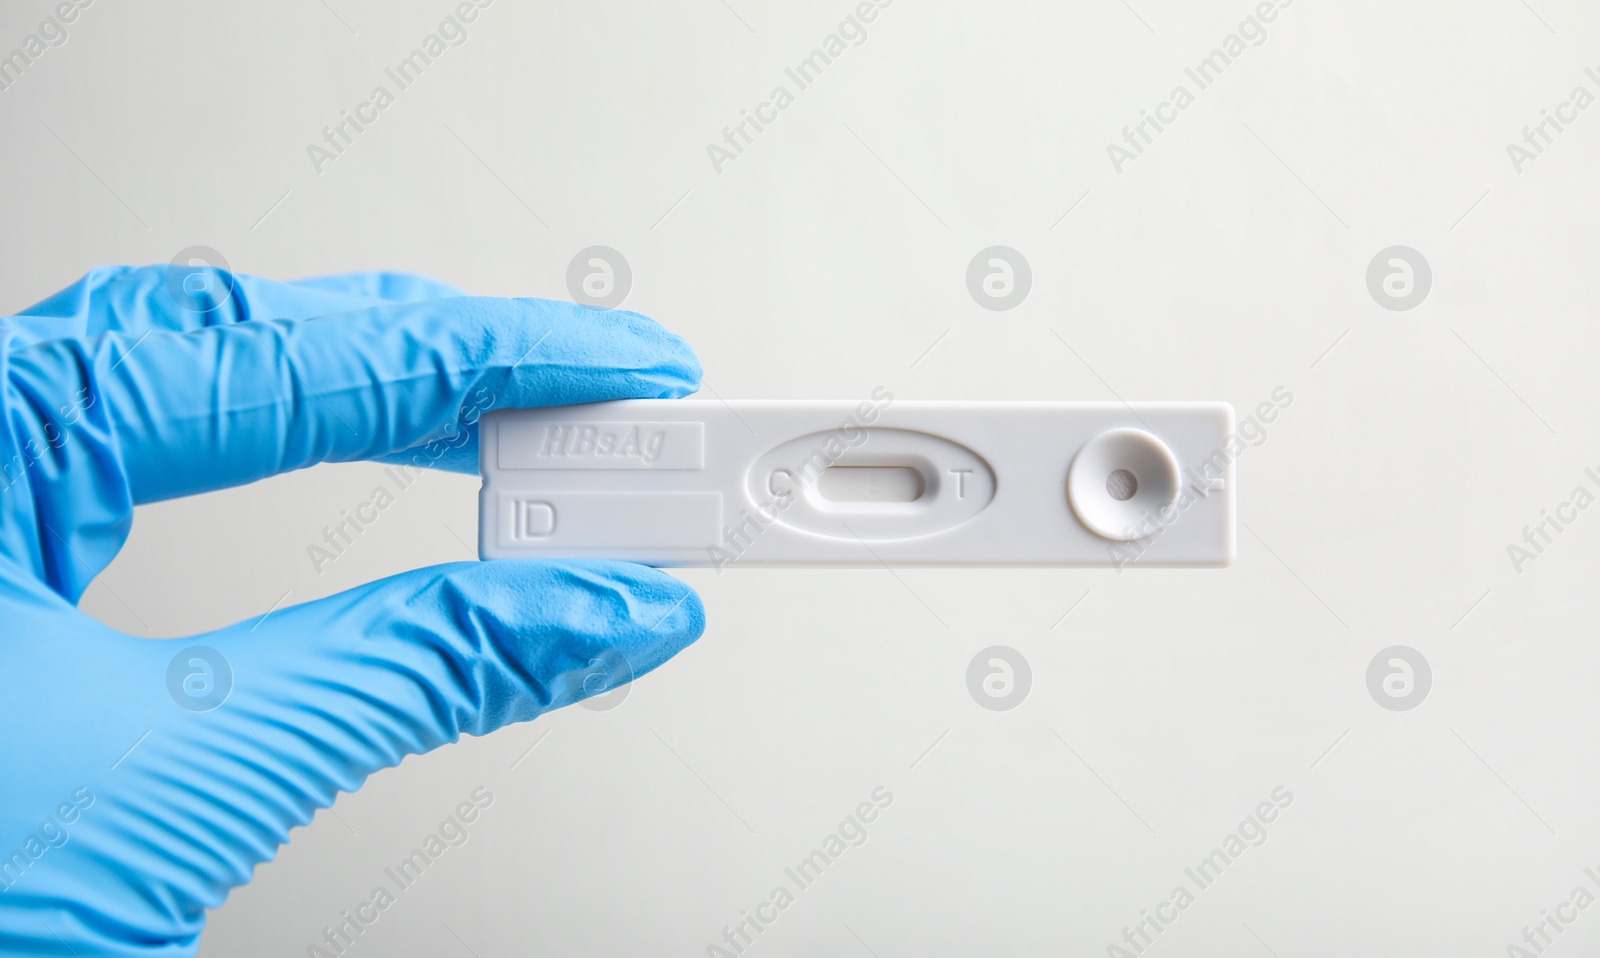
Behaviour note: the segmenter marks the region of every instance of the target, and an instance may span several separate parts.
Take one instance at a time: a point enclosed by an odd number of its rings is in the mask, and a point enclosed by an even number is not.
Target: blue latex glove
[[[0,889],[0,954],[184,956],[195,952],[205,916],[319,809],[401,758],[566,705],[606,688],[608,676],[647,673],[699,636],[705,620],[697,594],[656,570],[622,563],[515,561],[452,564],[410,572],[189,640],[151,641],[115,632],[76,610],[75,601],[125,542],[135,505],[232,486],[317,463],[388,457],[476,471],[476,417],[485,410],[691,393],[701,369],[685,342],[640,315],[538,300],[471,298],[428,280],[390,274],[363,274],[284,284],[211,270],[104,268],[20,315],[0,321],[0,688]],[[173,657],[196,644],[220,652],[224,664]],[[220,706],[200,712],[228,681],[232,687]]]

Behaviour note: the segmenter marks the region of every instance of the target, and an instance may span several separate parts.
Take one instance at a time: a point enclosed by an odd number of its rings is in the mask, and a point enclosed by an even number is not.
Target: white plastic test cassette
[[[1235,554],[1234,414],[1227,403],[1134,403],[899,401],[881,389],[867,401],[633,400],[487,414],[481,424],[480,554],[485,558],[552,557],[624,559],[659,566],[819,565],[1060,566],[1225,566]]]

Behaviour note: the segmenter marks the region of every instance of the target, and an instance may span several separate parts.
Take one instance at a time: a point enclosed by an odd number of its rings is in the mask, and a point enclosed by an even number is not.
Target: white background
[[[1294,401],[1239,460],[1239,559],[1226,571],[686,571],[710,614],[707,635],[606,713],[573,709],[406,762],[321,814],[212,917],[202,955],[299,955],[480,784],[496,796],[464,846],[449,851],[351,950],[370,955],[701,955],[878,785],[895,802],[750,950],[769,956],[1101,955],[1279,785],[1295,800],[1146,954],[1496,956],[1600,865],[1594,573],[1600,560],[1600,510],[1587,511],[1519,574],[1505,549],[1600,467],[1594,313],[1600,108],[1590,107],[1518,174],[1505,150],[1600,65],[1600,13],[1576,0],[1297,0],[1120,175],[1105,151],[1252,10],[1248,0],[898,1],[720,175],[705,153],[854,7],[838,2],[500,0],[321,175],[306,149],[453,9],[443,0],[214,3],[97,1],[0,101],[0,311],[18,310],[104,263],[163,263],[188,245],[215,246],[237,270],[284,278],[371,267],[422,271],[482,294],[564,297],[572,254],[597,243],[623,252],[635,276],[627,303],[689,338],[721,397],[859,399],[881,384],[901,399],[1230,400],[1242,415],[1283,386]],[[322,467],[242,489],[140,509],[130,545],[84,598],[85,609],[136,635],[192,634],[415,566],[470,557],[477,480],[430,474],[319,576],[305,547],[380,480],[377,466]],[[980,709],[966,691],[967,662],[990,645],[1013,646],[1032,664],[1033,691],[1013,712]],[[1021,250],[1035,277],[1028,299],[1010,312],[981,309],[965,288],[968,260],[992,244]],[[1366,688],[1368,661],[1392,644],[1414,647],[1432,664],[1432,693],[1412,712],[1381,709]],[[1368,261],[1391,245],[1415,247],[1433,266],[1432,292],[1412,311],[1382,309],[1366,288]],[[0,50],[23,40],[52,4],[13,0],[0,11]],[[1549,952],[1579,956],[1600,947],[1600,909],[1587,910]]]

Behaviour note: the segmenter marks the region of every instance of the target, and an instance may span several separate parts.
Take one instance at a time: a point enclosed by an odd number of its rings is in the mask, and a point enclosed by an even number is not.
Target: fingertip
[[[660,570],[635,563],[598,560],[551,563],[566,578],[568,586],[588,593],[592,603],[609,610],[609,642],[628,661],[635,676],[640,676],[656,668],[702,636],[706,622],[704,606],[699,594],[684,582]]]
[[[703,634],[706,623],[703,601],[696,590],[677,578],[659,569],[630,563],[617,563],[632,574],[638,590],[649,597],[651,605],[647,615],[654,618],[648,625],[650,631],[666,636],[682,638],[685,645],[697,639]]]
[[[697,592],[682,581],[659,569],[636,563],[606,560],[574,560],[555,564],[574,579],[588,586],[613,590],[624,602],[625,608],[621,609],[628,621],[642,636],[663,638],[682,637],[691,642],[703,632],[705,621],[703,604]]]
[[[564,707],[640,678],[658,668],[701,636],[706,621],[702,600],[692,588],[659,570],[631,563],[596,560],[496,560],[449,571],[459,595],[473,610],[472,619],[481,624],[493,623],[485,635],[504,650],[504,660],[522,663],[515,670],[540,711]]]
[[[701,388],[704,370],[694,350],[684,338],[669,332],[667,334],[677,349],[681,366],[680,373],[683,383],[672,394],[662,398],[680,398],[696,392]]]
[[[537,327],[519,329],[518,338],[532,340],[532,346],[513,367],[526,377],[537,379],[539,366],[579,361],[601,374],[590,378],[582,395],[545,397],[542,401],[520,403],[510,400],[507,405],[556,405],[626,398],[679,398],[699,390],[703,369],[689,342],[646,315],[622,309],[599,309],[565,301],[522,298],[512,300],[523,312],[516,319],[521,325],[532,319]]]
[[[699,390],[703,375],[703,368],[695,351],[685,338],[669,330],[655,319],[631,310],[588,310],[608,323],[625,328],[633,335],[654,347],[662,357],[661,373],[671,377],[671,381],[665,384],[665,391],[657,398],[679,398]]]
[[[655,670],[699,638],[705,630],[705,611],[699,595],[693,588],[657,569],[629,563],[611,562],[578,562],[566,564],[568,573],[579,579],[603,584],[625,611],[626,620],[615,623],[598,648],[573,660],[568,668],[552,676],[546,686],[552,707],[560,707],[605,693],[632,682]]]

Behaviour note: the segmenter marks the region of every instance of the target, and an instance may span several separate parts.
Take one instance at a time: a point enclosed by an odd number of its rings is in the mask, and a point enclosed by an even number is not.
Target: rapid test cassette
[[[622,559],[658,566],[1105,566],[1227,566],[1236,552],[1234,411],[1227,403],[1132,403],[900,401],[881,389],[868,401],[635,400],[489,413],[481,421],[480,553],[485,559],[555,557]]]

